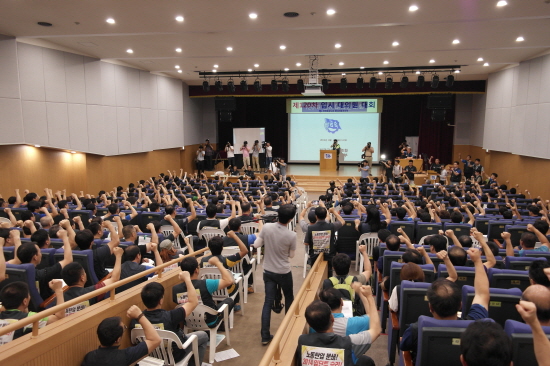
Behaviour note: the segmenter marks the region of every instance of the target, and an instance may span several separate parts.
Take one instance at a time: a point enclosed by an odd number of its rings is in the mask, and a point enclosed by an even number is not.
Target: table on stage
[[[336,171],[337,165],[337,155],[336,150],[320,150],[320,170],[329,171]]]

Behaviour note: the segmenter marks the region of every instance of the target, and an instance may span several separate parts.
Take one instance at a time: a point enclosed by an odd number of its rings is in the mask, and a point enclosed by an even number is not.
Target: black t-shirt
[[[73,299],[91,292],[96,290],[105,286],[104,282],[100,282],[94,285],[86,287],[80,287],[74,286],[70,288],[64,292],[64,301],[66,302]],[[89,300],[89,305],[93,305],[99,301],[103,300],[106,294],[102,294]]]
[[[49,287],[49,282],[54,279],[58,279],[62,278],[62,265],[58,262],[52,266],[41,269],[35,271],[35,279],[38,283],[40,295],[41,295],[42,299],[46,299],[52,295],[53,291]],[[41,304],[35,304],[37,308]]]
[[[109,273],[105,268],[105,262],[110,258],[111,254],[111,249],[108,245],[104,244],[93,250],[94,267],[94,271],[99,281],[109,274]]]
[[[324,260],[331,260],[336,253],[335,240],[335,234],[342,226],[341,222],[329,223],[323,220],[324,221],[318,221],[314,224],[309,226],[307,234],[306,233],[305,243],[309,245],[309,256],[312,262],[312,263],[316,260],[319,253],[324,251]]]
[[[417,170],[418,169],[414,166],[411,166],[407,165],[403,170],[408,178],[410,180],[414,180],[414,174]]]
[[[441,174],[442,168],[443,170],[443,165],[441,164],[435,164],[435,163],[431,165],[430,169],[438,173],[439,174]]]
[[[96,350],[89,352],[85,357],[81,365],[82,366],[128,366],[137,361],[148,354],[148,348],[146,342],[141,342],[136,345],[122,350],[118,349],[119,346],[105,347],[100,347]]]

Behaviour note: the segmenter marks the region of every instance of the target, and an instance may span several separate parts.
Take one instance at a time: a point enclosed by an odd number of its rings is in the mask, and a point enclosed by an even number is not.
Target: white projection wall
[[[290,118],[289,162],[319,163],[319,149],[330,149],[334,139],[338,140],[341,147],[340,162],[351,162],[355,163],[361,160],[362,150],[370,141],[374,149],[373,162],[379,161],[380,113],[335,113],[311,114],[303,113],[299,114],[291,113]],[[340,128],[333,133],[324,128],[327,121],[337,121]]]

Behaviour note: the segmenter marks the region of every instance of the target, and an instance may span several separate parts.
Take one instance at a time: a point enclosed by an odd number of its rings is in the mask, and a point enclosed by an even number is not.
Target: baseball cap
[[[173,242],[167,238],[160,243],[160,249],[165,249],[169,250],[172,249],[173,245]]]

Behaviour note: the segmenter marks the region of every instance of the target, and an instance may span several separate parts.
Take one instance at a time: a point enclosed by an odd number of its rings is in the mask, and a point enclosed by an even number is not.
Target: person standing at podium
[[[331,149],[336,151],[336,160],[337,170],[339,170],[340,164],[339,160],[340,150],[340,146],[337,139],[334,139],[332,146],[331,144]]]

